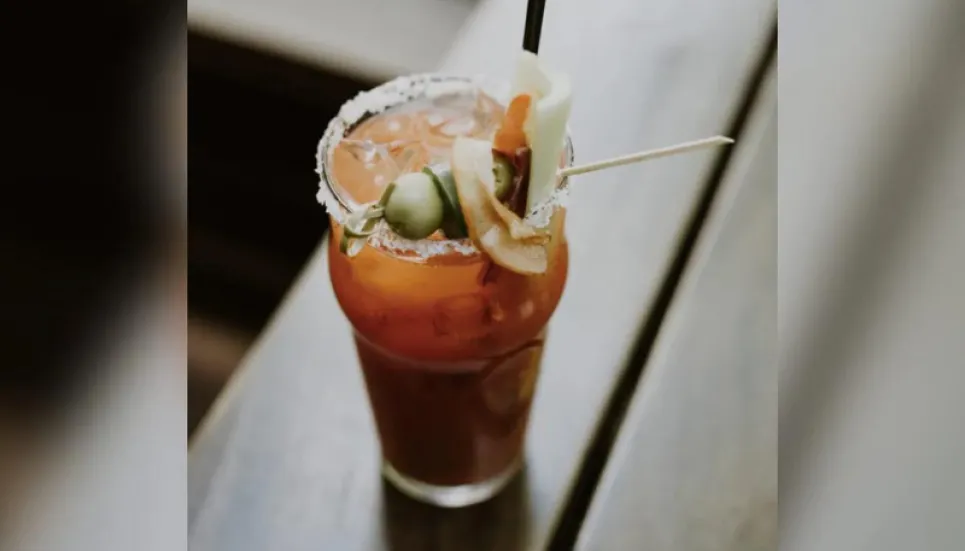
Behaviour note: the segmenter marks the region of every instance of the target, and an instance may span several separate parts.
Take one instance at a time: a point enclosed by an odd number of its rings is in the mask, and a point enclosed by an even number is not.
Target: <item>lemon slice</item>
[[[453,144],[451,165],[460,204],[471,240],[498,265],[511,271],[527,275],[544,273],[547,268],[547,252],[545,244],[549,236],[526,225],[511,211],[499,202],[494,196],[493,167],[493,156],[490,142],[466,137],[457,137]]]
[[[545,67],[536,55],[524,50],[518,59],[513,87],[513,96],[524,94],[530,95],[533,101],[523,127],[532,153],[530,169],[530,179],[527,197],[527,213],[549,199],[556,187],[558,169],[565,144],[566,130],[571,108],[571,82],[565,74],[554,72]]]

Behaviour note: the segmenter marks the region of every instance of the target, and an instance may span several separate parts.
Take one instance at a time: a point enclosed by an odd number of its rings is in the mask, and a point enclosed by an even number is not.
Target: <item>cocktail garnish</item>
[[[511,187],[511,191],[508,197],[500,197],[514,213],[521,217],[525,217],[527,214],[526,208],[530,166],[531,152],[528,147],[517,148],[515,155],[511,159],[514,169],[514,177]]]
[[[386,187],[378,203],[368,205],[350,214],[344,226],[340,250],[350,256],[357,254],[369,236],[374,233],[379,219],[383,219],[395,233],[404,238],[414,240],[424,239],[439,230],[443,224],[444,216],[447,206],[430,171],[404,173]]]
[[[525,95],[532,97],[532,103],[527,111],[522,127],[525,135],[525,145],[531,149],[531,160],[525,212],[530,212],[550,198],[557,186],[557,172],[565,144],[565,140],[571,105],[571,83],[565,74],[554,72],[545,67],[536,55],[524,50],[518,59],[514,81],[514,94],[518,97]]]
[[[414,172],[401,175],[394,182],[394,190],[384,204],[384,219],[393,231],[404,238],[414,240],[424,239],[439,229],[443,221],[444,203],[437,190],[432,177],[423,172]]]
[[[340,252],[350,257],[356,256],[364,246],[368,238],[374,233],[380,219],[384,216],[385,206],[396,187],[396,182],[391,182],[384,190],[378,202],[369,204],[349,214],[343,228],[343,232],[339,244]]]
[[[494,150],[493,157],[494,194],[499,200],[503,201],[507,200],[514,191],[514,184],[516,180],[516,171],[514,162],[510,157]]]
[[[494,193],[492,145],[488,142],[472,138],[458,137],[454,142],[452,152],[452,169],[460,204],[472,241],[498,265],[520,274],[543,274],[547,267],[547,252],[545,246],[550,234],[527,225],[495,197]]]
[[[446,237],[450,239],[463,239],[469,236],[465,220],[460,205],[456,188],[451,169],[444,167],[433,168],[425,167],[422,171],[432,178],[438,193],[443,203],[444,214],[441,228]]]

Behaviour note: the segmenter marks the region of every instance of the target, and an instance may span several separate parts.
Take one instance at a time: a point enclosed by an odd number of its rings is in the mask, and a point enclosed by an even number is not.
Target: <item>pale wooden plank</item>
[[[690,212],[713,166],[714,151],[583,176],[574,191],[568,225],[572,266],[568,287],[554,320],[532,415],[526,473],[494,501],[465,511],[443,511],[416,505],[385,488],[378,475],[378,448],[348,328],[330,288],[325,254],[317,254],[252,352],[218,408],[221,413],[201,428],[192,455],[192,478],[203,491],[191,490],[191,541],[193,549],[527,549],[543,547],[551,533],[589,441],[621,371]],[[710,0],[621,0],[593,6],[578,0],[559,0],[548,8],[541,55],[573,77],[577,96],[571,123],[578,159],[585,160],[724,132],[741,100],[749,74],[765,48],[774,19],[774,4],[766,0],[735,0],[726,4]],[[522,24],[524,3],[496,0],[483,4],[461,42],[456,45],[444,68],[451,71],[509,74]],[[597,236],[610,225],[605,241]]]
[[[779,429],[782,551],[840,550],[961,550],[965,541],[965,439],[963,435],[965,372],[965,65],[964,3],[939,0],[814,1],[782,3],[780,66],[779,256],[780,400]]]
[[[402,74],[433,70],[442,59],[475,7],[476,0],[296,0],[189,0],[188,5],[188,22],[192,29],[244,45],[274,53],[321,68],[342,72],[368,80],[380,81]]]
[[[765,551],[777,549],[777,410],[778,404],[776,242],[777,226],[777,104],[776,73],[772,70],[756,109],[738,146],[691,262],[664,323],[587,516],[577,545],[580,550],[646,549],[650,551]]]

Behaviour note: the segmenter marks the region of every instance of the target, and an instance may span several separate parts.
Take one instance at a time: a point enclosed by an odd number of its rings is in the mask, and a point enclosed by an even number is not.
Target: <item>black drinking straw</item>
[[[528,0],[523,42],[523,48],[528,51],[534,54],[538,54],[539,43],[545,5],[545,0]]]

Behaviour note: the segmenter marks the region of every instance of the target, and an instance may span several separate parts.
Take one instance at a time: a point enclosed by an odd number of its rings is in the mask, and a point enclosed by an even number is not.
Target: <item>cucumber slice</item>
[[[514,95],[529,94],[534,98],[524,128],[531,151],[530,179],[527,197],[527,212],[547,200],[555,190],[557,182],[556,176],[565,144],[566,130],[572,104],[570,79],[566,75],[554,72],[545,67],[535,54],[523,50],[517,64],[514,85]]]
[[[494,193],[497,198],[504,201],[510,194],[513,188],[515,172],[515,168],[509,159],[500,154],[494,154],[493,165],[493,173],[495,186]]]

